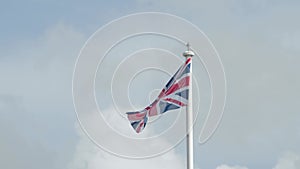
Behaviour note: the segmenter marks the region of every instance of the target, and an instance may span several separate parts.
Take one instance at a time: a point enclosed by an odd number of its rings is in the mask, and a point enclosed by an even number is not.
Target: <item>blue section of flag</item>
[[[180,92],[174,94],[180,96],[183,98],[188,99],[188,93],[189,89],[187,89]]]

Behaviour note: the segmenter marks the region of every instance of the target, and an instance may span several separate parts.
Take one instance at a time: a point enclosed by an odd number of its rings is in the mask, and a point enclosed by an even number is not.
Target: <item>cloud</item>
[[[283,156],[278,159],[277,164],[271,169],[299,169],[300,167],[300,155],[293,152],[288,152],[283,155]],[[224,164],[219,166],[215,169],[248,169],[248,168],[244,166],[240,166],[236,165],[235,166],[231,166]]]
[[[157,156],[153,158],[143,159],[138,159],[138,160],[122,158],[111,154],[101,149],[92,143],[83,132],[80,127],[77,126],[78,134],[80,138],[75,151],[73,159],[70,163],[69,166],[70,169],[93,169],[106,168],[104,169],[112,168],[135,169],[143,168],[146,169],[160,168],[169,169],[180,169],[185,167],[184,161],[181,155],[174,149],[160,156]],[[115,118],[107,118],[108,122],[114,126],[119,130],[121,130],[129,135],[132,135],[131,126],[124,123],[120,116],[116,116],[115,112],[111,112],[105,111],[107,112],[103,114],[114,114],[110,116]],[[131,148],[137,148],[133,145],[129,145],[125,143],[119,147],[124,147],[124,149]],[[160,142],[162,144],[166,144],[166,140],[161,139]],[[108,136],[103,136],[103,139],[112,139]],[[122,127],[121,128],[119,122],[121,122]],[[152,133],[151,132],[146,133]]]
[[[215,169],[249,169],[247,167],[237,166],[232,166],[224,165],[224,164],[219,166]]]
[[[50,169],[64,168],[74,150],[76,139],[75,132],[73,125],[75,120],[71,98],[71,82],[74,62],[79,50],[85,39],[84,35],[64,23],[59,23],[46,30],[42,35],[36,38],[24,40],[16,43],[6,48],[0,57],[0,74],[1,78],[0,99],[0,128],[1,138],[0,145],[1,149],[0,154],[0,168],[8,168],[12,169],[21,168],[29,168],[33,169],[40,168]]]
[[[299,169],[300,167],[300,155],[297,154],[292,152],[288,152],[284,154],[278,161],[276,165],[273,169]]]
[[[86,136],[81,134],[79,143],[78,143],[74,157],[72,161],[69,166],[70,169],[96,169],[103,168],[107,169],[112,168],[135,169],[141,169],[139,168],[150,169],[156,168],[173,169],[179,169],[184,168],[183,159],[177,154],[173,150],[161,156],[149,159],[136,160],[121,158],[110,154],[100,149],[93,144]],[[123,145],[126,146],[128,145]]]

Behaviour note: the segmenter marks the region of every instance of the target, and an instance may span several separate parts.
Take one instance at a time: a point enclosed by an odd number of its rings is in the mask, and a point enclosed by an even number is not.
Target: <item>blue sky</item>
[[[169,159],[167,168],[175,168],[184,164],[184,144],[164,156],[146,161],[124,160],[106,153],[95,147],[81,132],[78,126],[72,100],[72,77],[74,65],[78,54],[85,41],[100,27],[112,20],[131,13],[148,11],[165,12],[177,15],[191,21],[206,33],[216,47],[223,62],[227,79],[228,94],[224,117],[220,126],[212,139],[204,145],[195,145],[195,165],[201,169],[243,169],[242,167],[250,169],[290,169],[299,168],[300,154],[299,144],[300,140],[300,115],[298,105],[300,86],[299,72],[300,36],[300,23],[296,20],[300,14],[298,1],[239,1],[235,0],[227,1],[191,1],[183,2],[178,0],[154,1],[146,0],[124,1],[33,1],[0,1],[0,18],[1,22],[0,31],[0,74],[1,78],[0,99],[0,131],[1,135],[0,146],[0,168],[18,169],[23,168],[76,168],[84,169],[103,168],[107,169],[119,167],[112,165],[118,162],[124,166],[131,166],[135,164],[151,166],[155,163],[164,163],[164,159]]]

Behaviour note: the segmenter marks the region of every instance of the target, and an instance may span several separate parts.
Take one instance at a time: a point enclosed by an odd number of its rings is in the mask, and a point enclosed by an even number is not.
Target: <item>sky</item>
[[[138,12],[164,12],[179,16],[191,22],[202,30],[211,40],[218,52],[225,70],[227,86],[227,99],[223,117],[220,125],[211,139],[203,145],[195,144],[195,167],[201,169],[300,169],[300,115],[298,106],[300,93],[299,65],[300,61],[300,24],[297,19],[300,14],[298,1],[277,1],[265,0],[241,1],[235,0],[223,1],[189,1],[172,0],[158,1],[154,0],[94,1],[87,2],[79,1],[17,1],[0,1],[0,83],[0,167],[10,169],[44,168],[49,169],[79,169],[142,168],[156,168],[175,169],[184,168],[186,163],[184,142],[165,154],[153,158],[140,160],[126,159],[111,154],[99,148],[87,137],[78,124],[72,98],[72,79],[75,63],[80,50],[91,35],[101,27],[111,21],[120,17]],[[147,89],[160,87],[169,77],[165,75],[158,78],[159,82],[148,84]],[[112,106],[102,98],[105,105],[105,113],[115,118]],[[144,97],[140,94],[136,96],[135,101],[142,100],[139,104],[147,103],[148,95]],[[119,126],[128,124],[122,122],[114,127],[130,134],[131,130]],[[99,91],[107,91],[99,85]],[[109,75],[115,70],[107,69]],[[137,90],[143,92],[142,88],[138,88],[137,82]],[[96,94],[101,98],[101,92]],[[124,147],[131,145],[120,145]],[[166,140],[161,141],[167,144]]]

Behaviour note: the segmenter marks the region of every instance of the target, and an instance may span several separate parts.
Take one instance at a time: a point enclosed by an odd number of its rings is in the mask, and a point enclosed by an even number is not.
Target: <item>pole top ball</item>
[[[193,51],[190,50],[190,45],[188,42],[187,45],[186,45],[188,50],[183,53],[183,56],[186,57],[191,57],[195,55]]]

